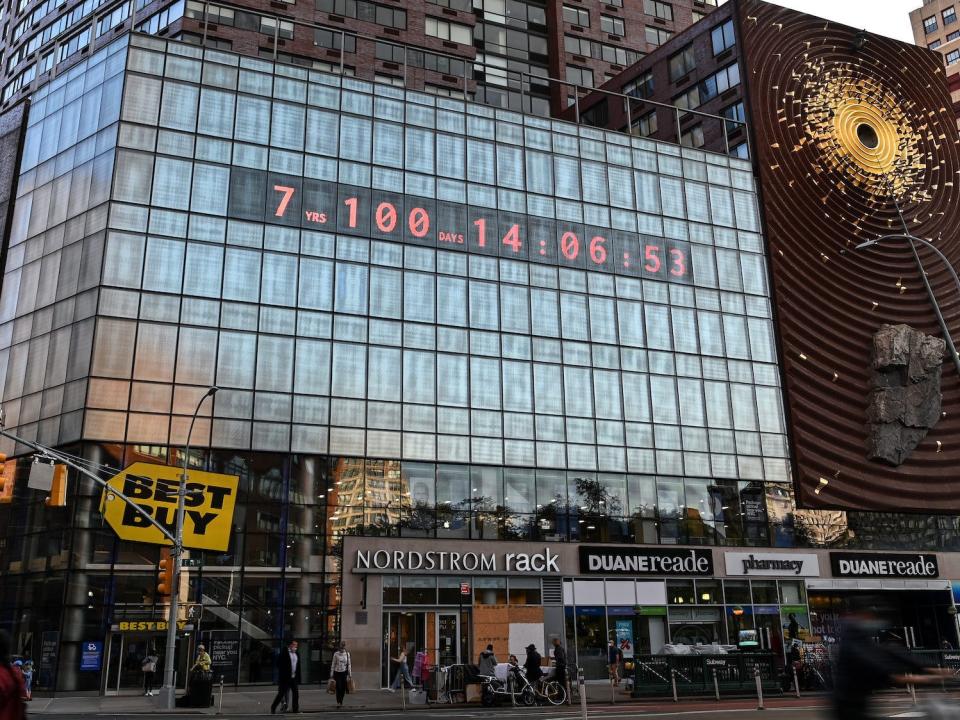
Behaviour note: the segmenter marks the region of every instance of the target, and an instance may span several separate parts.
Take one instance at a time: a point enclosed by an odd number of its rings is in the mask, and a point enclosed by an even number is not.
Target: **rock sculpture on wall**
[[[895,466],[902,464],[941,417],[941,369],[946,345],[942,339],[924,334],[904,324],[884,325],[873,336],[873,362],[872,389],[867,410],[868,429],[867,454],[868,459]]]

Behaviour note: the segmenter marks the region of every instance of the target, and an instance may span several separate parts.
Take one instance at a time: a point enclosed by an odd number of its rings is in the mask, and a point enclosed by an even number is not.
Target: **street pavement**
[[[625,695],[618,695],[616,704],[611,704],[609,688],[602,684],[589,686],[588,720],[677,719],[744,720],[757,717],[779,720],[831,720],[827,698],[823,696],[765,698],[764,711],[758,711],[757,698],[683,701],[675,704],[667,700],[634,701]],[[405,720],[562,720],[582,720],[581,706],[514,708],[507,703],[494,708],[485,708],[476,703],[465,705],[403,705],[400,695],[377,690],[360,691],[347,697],[344,709],[337,711],[332,697],[319,688],[304,688],[300,692],[302,717],[323,713],[350,720],[394,720],[402,715]],[[209,709],[179,709],[171,713],[163,709],[159,697],[147,698],[137,695],[36,698],[30,703],[29,714],[49,720],[114,719],[121,720],[149,716],[154,720],[206,715],[224,719],[241,718],[245,720],[272,717],[269,709],[276,690],[264,687],[224,692],[221,711],[216,707]],[[926,718],[903,692],[879,697],[875,709],[877,718]],[[947,700],[957,708],[960,719],[960,695],[954,695]]]

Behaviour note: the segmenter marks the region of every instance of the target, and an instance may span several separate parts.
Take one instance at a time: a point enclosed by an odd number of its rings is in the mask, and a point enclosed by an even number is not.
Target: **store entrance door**
[[[142,671],[143,660],[149,654],[156,655],[158,659],[154,680],[154,692],[158,691],[163,683],[163,674],[166,637],[164,633],[144,633],[112,632],[108,639],[105,652],[106,662],[106,669],[102,691],[106,695],[114,695],[135,689],[143,692],[144,677]],[[178,637],[177,650],[177,686],[183,688],[186,675],[186,658],[183,654],[183,639]]]
[[[460,625],[457,613],[451,613],[439,612],[437,616],[437,664],[443,667],[461,663],[460,646]]]
[[[416,651],[426,646],[427,612],[409,612],[383,612],[383,636],[381,681],[382,687],[390,687],[399,667],[396,660],[404,649],[407,653],[407,662],[412,675]]]

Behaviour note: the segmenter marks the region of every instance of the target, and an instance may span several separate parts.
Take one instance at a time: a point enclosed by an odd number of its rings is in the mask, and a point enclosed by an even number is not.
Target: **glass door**
[[[437,664],[441,666],[447,666],[460,663],[460,625],[457,613],[451,613],[439,612],[437,616]]]
[[[426,644],[426,612],[406,612],[383,612],[383,636],[381,681],[383,687],[388,687],[392,681],[398,669],[395,659],[399,657],[401,651],[407,651],[407,662],[412,675],[413,665],[417,651],[424,648]]]

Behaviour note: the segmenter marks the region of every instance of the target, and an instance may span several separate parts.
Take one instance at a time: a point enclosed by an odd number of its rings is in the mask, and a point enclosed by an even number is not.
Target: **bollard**
[[[765,710],[764,706],[761,676],[759,666],[755,666],[755,670],[754,672],[758,702],[757,710]]]
[[[577,677],[576,682],[578,690],[581,709],[582,720],[587,720],[587,703],[584,672],[582,668],[577,668]]]
[[[400,691],[401,701],[402,710],[405,711],[406,701],[406,685],[405,680],[401,679],[399,691]]]
[[[676,681],[676,671],[671,669],[671,680],[673,700],[676,704],[678,701],[678,695]]]
[[[615,689],[615,676],[611,674],[610,680],[609,685],[610,683],[610,700],[611,704],[616,704]]]
[[[217,713],[218,715],[222,713],[223,694],[224,688],[224,675],[221,675],[219,685],[219,699]]]
[[[514,677],[512,672],[508,672],[508,677],[507,679],[509,691],[510,689],[511,705],[516,708],[516,703],[515,686]]]
[[[719,690],[717,672],[714,668],[712,672],[713,674],[713,686],[714,684],[715,697],[718,702],[720,701],[720,695]]]
[[[794,683],[795,691],[796,698],[800,698],[800,690],[797,670],[796,666],[792,666],[793,679]]]

